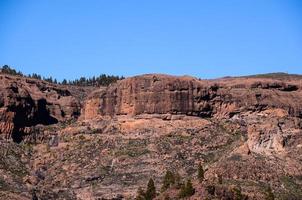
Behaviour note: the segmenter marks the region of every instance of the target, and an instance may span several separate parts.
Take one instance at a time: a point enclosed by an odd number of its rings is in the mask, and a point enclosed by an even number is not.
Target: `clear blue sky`
[[[37,73],[47,76],[52,76],[61,80],[65,77],[71,79],[81,76],[91,76],[103,73],[128,76],[146,73],[165,73],[179,75],[187,74],[203,78],[211,78],[232,75],[241,75],[282,71],[292,73],[302,73],[302,0],[296,0],[25,0],[0,0],[0,65],[8,64],[25,73]]]

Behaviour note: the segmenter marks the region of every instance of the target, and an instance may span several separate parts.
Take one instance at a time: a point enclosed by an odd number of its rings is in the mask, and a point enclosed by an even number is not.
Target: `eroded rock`
[[[260,111],[272,108],[280,108],[292,116],[301,117],[302,109],[302,103],[300,100],[302,96],[298,86],[291,83],[268,81],[259,81],[259,79],[253,79],[246,81],[240,79],[232,80],[234,79],[226,80],[203,81],[192,77],[179,77],[155,74],[138,76],[122,80],[106,88],[94,92],[88,99],[84,107],[83,114],[83,119],[92,119],[99,115],[128,115],[151,114],[181,114],[205,117],[229,118],[238,113],[248,111]]]
[[[77,99],[74,98],[67,89],[61,88],[59,86],[50,84],[43,81],[14,76],[4,75],[0,75],[0,89],[1,93],[0,100],[0,130],[1,136],[7,139],[12,139],[16,142],[20,142],[24,137],[30,133],[31,127],[40,124],[47,125],[73,118],[78,116],[80,111],[80,105]]]

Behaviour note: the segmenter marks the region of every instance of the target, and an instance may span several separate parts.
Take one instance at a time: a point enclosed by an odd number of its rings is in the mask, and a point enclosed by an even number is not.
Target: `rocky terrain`
[[[0,199],[135,199],[139,187],[145,190],[149,179],[154,179],[157,194],[155,199],[180,199],[181,186],[190,179],[195,191],[185,198],[192,199],[278,199],[298,200],[302,198],[302,79],[298,76],[283,75],[224,78],[213,80],[202,80],[187,76],[179,77],[157,74],[142,75],[121,80],[107,87],[92,88],[56,85],[33,79],[0,74],[0,132],[1,139],[0,154]],[[162,189],[163,179],[167,171],[171,171],[179,180],[179,184],[174,183],[168,188]],[[204,170],[204,180],[200,180],[198,168],[201,164]]]

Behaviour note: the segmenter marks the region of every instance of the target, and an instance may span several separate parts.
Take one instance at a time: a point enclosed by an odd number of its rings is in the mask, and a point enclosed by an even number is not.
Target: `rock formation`
[[[57,122],[76,117],[80,114],[80,104],[71,94],[68,90],[57,86],[46,83],[46,82],[33,79],[6,75],[0,75],[0,89],[1,93],[0,100],[0,130],[1,136],[7,139],[12,139],[17,142],[21,141],[25,135],[29,134],[32,127],[39,124],[47,125],[57,123]]]
[[[246,81],[242,79],[231,80],[204,81],[189,77],[179,77],[163,75],[152,74],[148,75],[138,76],[123,80],[106,88],[94,92],[86,103],[83,113],[85,119],[91,119],[98,115],[128,115],[151,114],[182,114],[203,117],[229,117],[239,112],[261,110],[269,108],[281,108],[293,116],[302,117],[302,103],[300,100],[302,97],[302,92],[299,90],[300,86],[293,83],[286,83],[281,81],[252,79]]]

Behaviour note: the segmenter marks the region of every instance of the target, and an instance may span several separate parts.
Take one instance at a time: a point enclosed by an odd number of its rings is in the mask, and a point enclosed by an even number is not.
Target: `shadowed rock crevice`
[[[21,104],[17,106],[13,106],[10,110],[10,111],[15,113],[13,121],[14,125],[14,128],[11,136],[14,142],[19,143],[22,141],[25,135],[29,134],[30,130],[30,128],[39,124],[45,125],[49,125],[53,124],[58,123],[57,119],[51,116],[49,111],[47,108],[47,103],[46,99],[40,99],[35,103],[31,98],[28,98],[24,99],[23,104]]]
[[[46,99],[42,99],[38,100],[38,108],[36,116],[37,116],[36,119],[37,123],[35,124],[39,124],[48,125],[58,123],[58,120],[50,115],[50,113],[48,109],[47,108],[47,103]],[[66,115],[61,115],[64,116]]]
[[[31,134],[32,128],[37,125],[48,125],[55,124],[59,122],[78,117],[80,110],[80,103],[71,93],[67,88],[57,85],[50,84],[46,82],[38,80],[15,76],[3,75],[0,74],[0,134],[1,137],[9,140],[11,139],[15,142],[20,143],[26,136]]]

